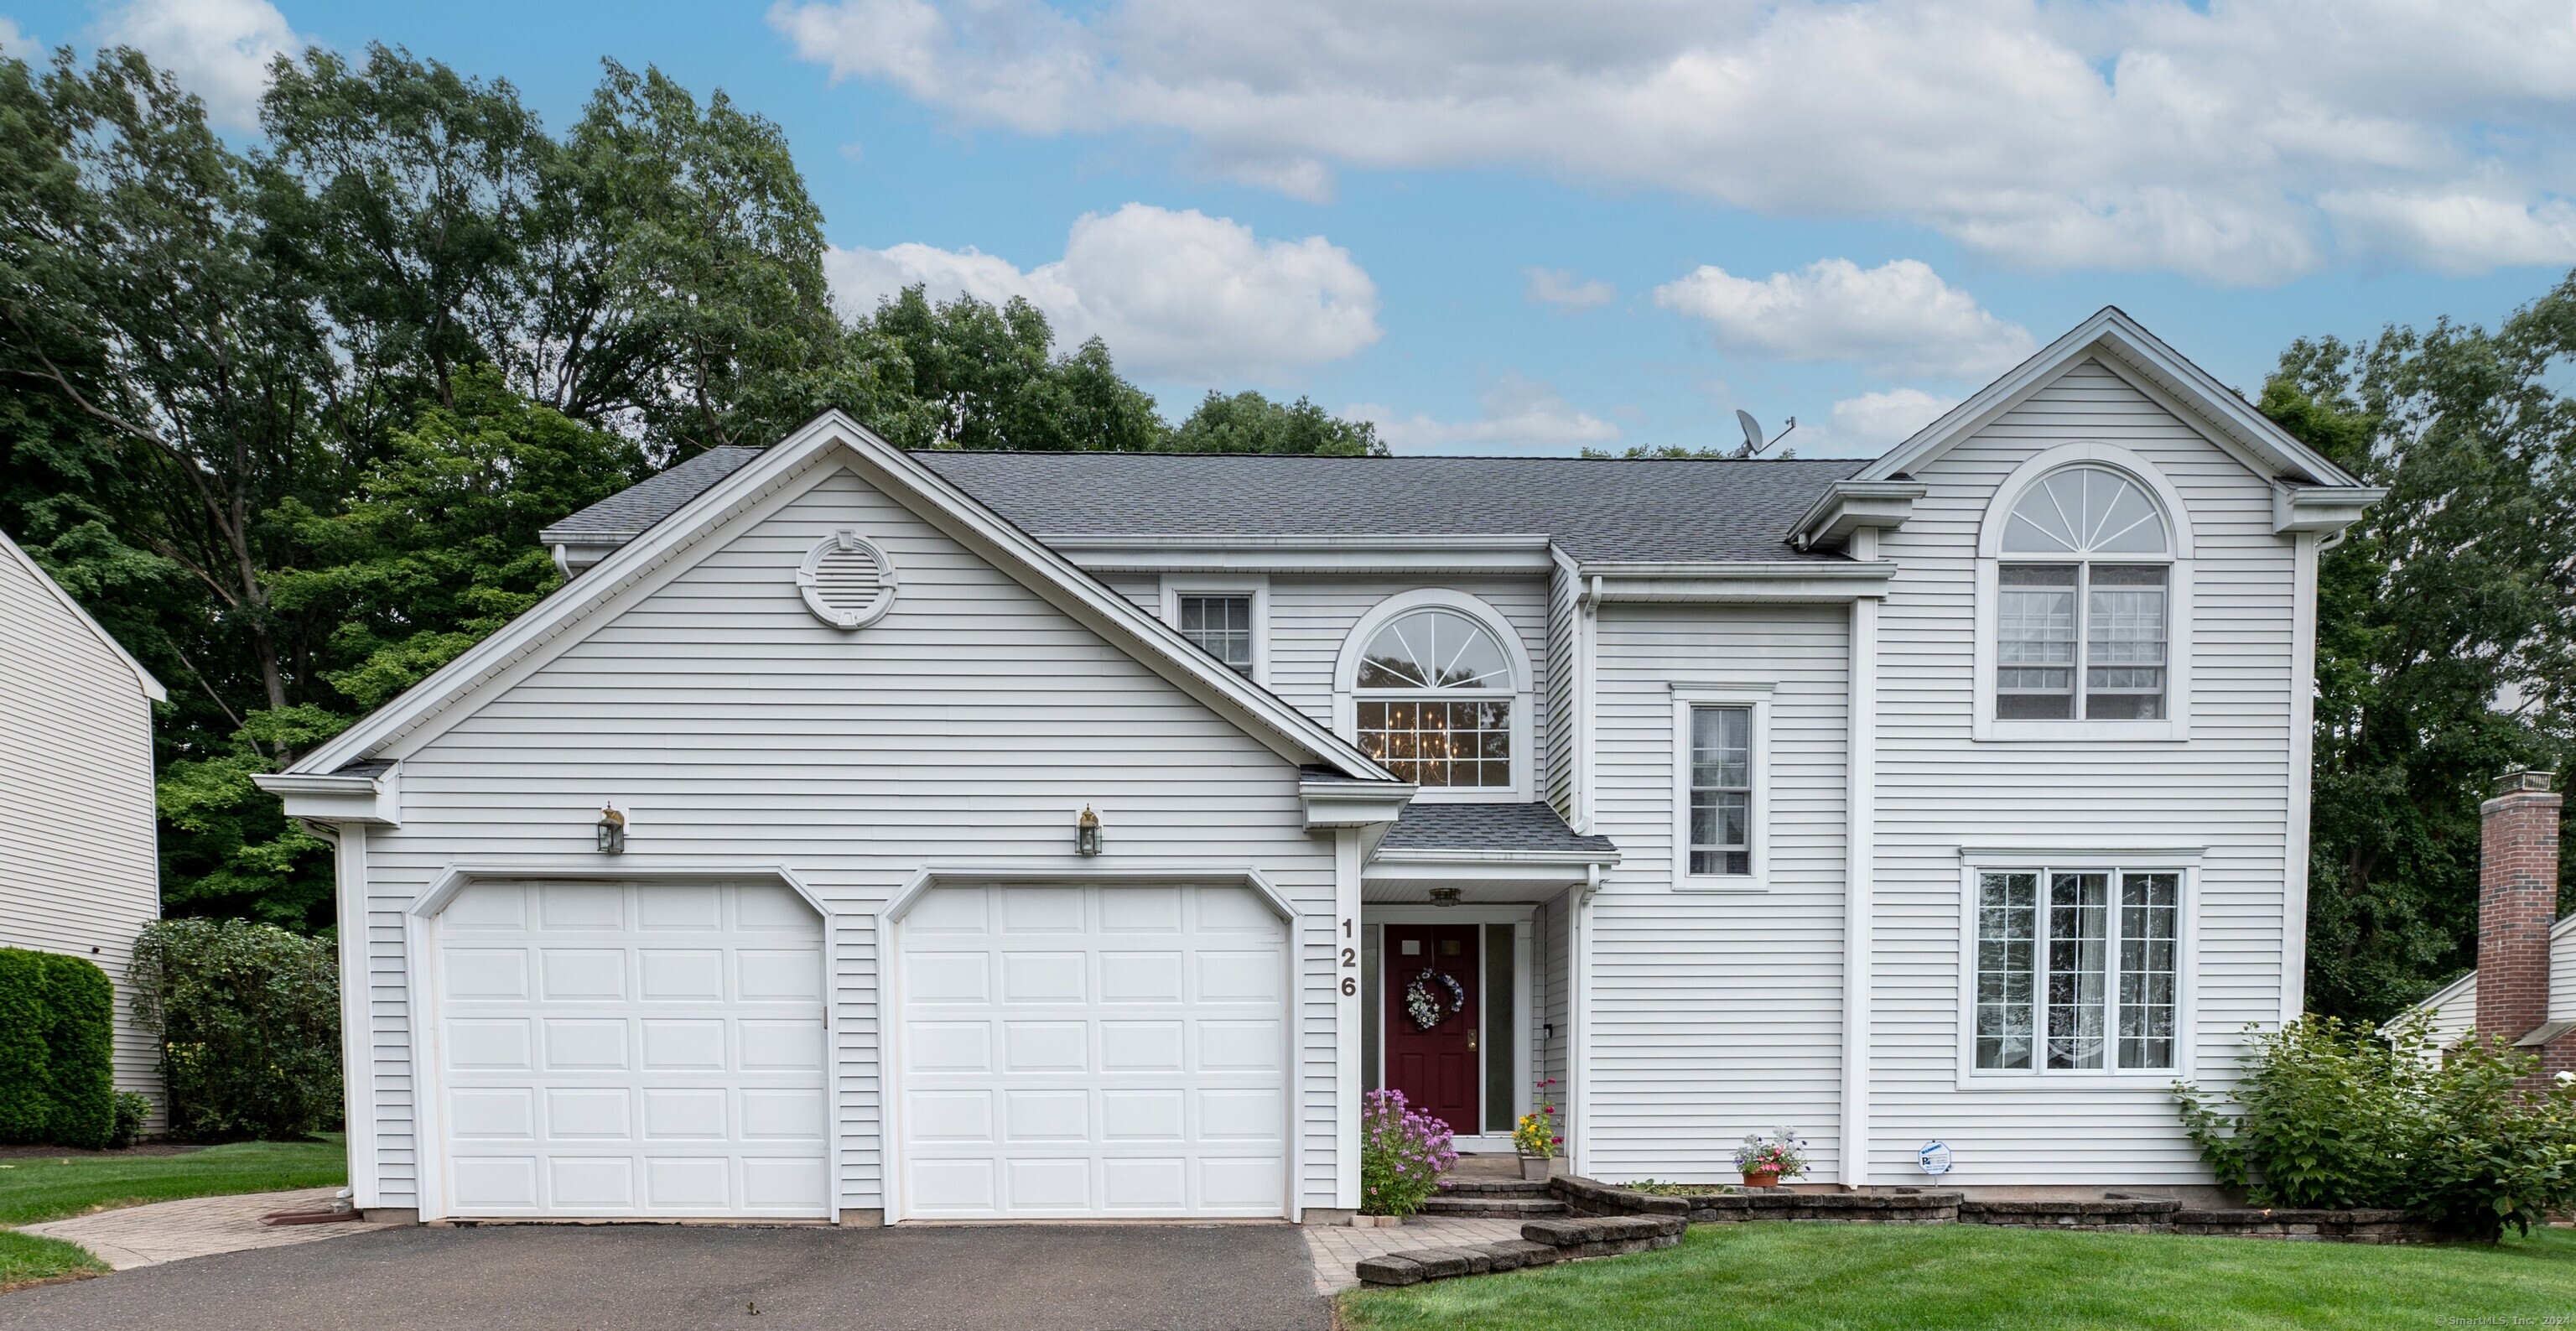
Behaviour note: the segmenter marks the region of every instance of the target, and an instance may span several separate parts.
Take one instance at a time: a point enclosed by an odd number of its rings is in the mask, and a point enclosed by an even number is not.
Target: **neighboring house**
[[[894,1219],[1343,1215],[1358,1204],[1361,1095],[1391,1085],[1493,1151],[1541,1078],[1556,1078],[1573,1168],[1599,1178],[1725,1179],[1745,1132],[1795,1126],[1826,1184],[1920,1183],[1919,1149],[1946,1141],[1966,1186],[2203,1185],[2169,1085],[2228,1078],[2243,1029],[2300,1011],[2316,553],[2375,497],[2115,310],[2103,311],[1879,460],[1633,461],[900,452],[833,414],[768,449],[708,452],[549,531],[571,584],[267,786],[339,835],[339,909],[350,951],[352,1181],[364,1206],[425,1216],[751,1215]]]
[[[2541,1057],[2545,1073],[2576,1070],[2576,915],[2557,918],[2562,796],[2552,791],[2553,774],[2518,771],[2505,775],[2481,809],[2480,905],[2477,956],[2480,965],[2402,1013],[2396,1021],[2425,1018],[2435,1054],[2455,1050],[2479,1032]]]
[[[115,1077],[119,1089],[143,1091],[155,1099],[154,1127],[164,1122],[154,1038],[134,1027],[125,976],[137,935],[160,914],[157,849],[152,704],[167,697],[161,685],[5,534],[0,534],[0,751],[0,945],[81,956],[99,964],[116,984]]]

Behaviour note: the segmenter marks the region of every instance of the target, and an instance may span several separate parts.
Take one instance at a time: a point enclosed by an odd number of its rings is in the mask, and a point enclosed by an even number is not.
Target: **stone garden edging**
[[[2228,1236],[2291,1241],[2408,1244],[2436,1242],[2434,1230],[2401,1211],[2187,1208],[2178,1200],[2113,1192],[2099,1199],[2029,1200],[1970,1200],[1960,1191],[1906,1188],[1856,1193],[1799,1192],[1788,1188],[1739,1189],[1722,1193],[1666,1195],[1615,1187],[1577,1176],[1551,1178],[1548,1191],[1572,1214],[1525,1223],[1520,1241],[1412,1251],[1363,1260],[1356,1271],[1364,1284],[1390,1286],[1673,1247],[1689,1224],[1792,1220],[1887,1224],[1971,1224],[2042,1229]]]

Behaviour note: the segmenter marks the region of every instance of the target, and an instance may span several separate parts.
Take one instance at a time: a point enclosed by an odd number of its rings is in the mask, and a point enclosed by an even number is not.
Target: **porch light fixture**
[[[1443,908],[1454,907],[1460,904],[1463,889],[1453,886],[1429,888],[1429,897],[1434,906]]]
[[[1077,820],[1076,853],[1083,856],[1098,856],[1102,849],[1102,834],[1100,817],[1087,804]]]
[[[605,805],[595,828],[597,849],[602,853],[617,854],[624,850],[626,838],[626,816],[609,805]]]

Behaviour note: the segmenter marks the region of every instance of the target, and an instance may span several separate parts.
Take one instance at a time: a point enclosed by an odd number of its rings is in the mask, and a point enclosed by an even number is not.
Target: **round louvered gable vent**
[[[807,605],[820,620],[839,628],[852,631],[875,621],[890,607],[898,583],[895,571],[879,546],[846,529],[819,543],[807,554],[796,577]]]

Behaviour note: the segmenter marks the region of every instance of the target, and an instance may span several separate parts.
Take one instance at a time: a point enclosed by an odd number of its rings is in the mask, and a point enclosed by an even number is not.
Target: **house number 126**
[[[1358,966],[1356,948],[1344,945],[1340,950],[1340,966],[1345,969],[1354,969]],[[1354,996],[1357,992],[1357,982],[1355,977],[1346,975],[1340,981],[1340,993],[1344,996]],[[1346,939],[1354,936],[1353,921],[1345,917],[1341,922],[1341,931]]]

